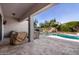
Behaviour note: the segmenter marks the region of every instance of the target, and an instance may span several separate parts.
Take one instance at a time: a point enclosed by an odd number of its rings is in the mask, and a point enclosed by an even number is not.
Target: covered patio
[[[34,17],[33,19],[34,15],[35,15],[41,12],[42,12],[47,9],[51,7],[52,6],[54,6],[54,4],[44,3],[40,4],[42,3],[23,3],[25,4],[21,3],[9,3],[11,4],[6,3],[2,3],[1,5],[0,3],[1,8],[0,6],[1,11],[0,11],[2,18],[2,23],[6,22],[5,26],[3,23],[2,27],[2,31],[1,29],[2,33],[2,38],[0,39],[4,40],[4,37],[8,35],[10,31],[15,31],[19,32],[24,31],[28,33],[29,39],[28,40],[29,42],[33,40],[34,34],[33,36],[34,32],[34,25],[33,27],[34,23]]]
[[[45,10],[55,5],[56,4],[42,3],[43,4],[39,3],[9,3],[11,4],[7,3],[3,3],[1,4],[0,5],[0,11],[1,19],[1,23],[0,24],[3,26],[0,26],[0,31],[1,29],[0,34],[1,32],[0,36],[1,34],[0,41],[1,39],[0,44],[1,48],[5,47],[4,46],[7,47],[9,47],[7,46],[11,44],[9,44],[10,42],[10,37],[9,39],[8,34],[12,31],[21,32],[27,32],[28,34],[28,42],[31,42],[34,41],[34,18],[33,17],[37,14],[44,11]],[[7,36],[8,38],[6,38]],[[26,43],[28,44],[30,43]],[[7,48],[3,48],[5,49]]]
[[[56,38],[52,38],[52,39],[47,37],[46,35],[41,34],[39,38],[39,39],[34,40],[34,33],[35,35],[34,30],[34,25],[33,27],[34,23],[34,19],[33,17],[41,12],[42,12],[55,5],[57,4],[42,3],[37,3],[39,4],[33,3],[28,3],[30,4],[26,3],[21,4],[23,3],[12,3],[8,4],[4,3],[2,4],[0,4],[0,13],[2,17],[1,18],[1,22],[0,24],[3,24],[2,26],[0,25],[1,28],[0,29],[1,30],[0,33],[3,33],[1,34],[0,35],[3,37],[0,37],[1,38],[0,41],[1,39],[0,44],[0,54],[2,55],[6,54],[4,55],[70,55],[68,54],[72,55],[76,54],[75,55],[79,54],[79,43],[77,42],[70,41],[58,39]],[[12,30],[19,32],[27,32],[28,34],[28,42],[25,43],[20,45],[10,45],[10,38],[6,38],[5,36],[9,34],[8,33],[11,31],[14,31]],[[3,23],[5,20],[7,21],[5,25]]]

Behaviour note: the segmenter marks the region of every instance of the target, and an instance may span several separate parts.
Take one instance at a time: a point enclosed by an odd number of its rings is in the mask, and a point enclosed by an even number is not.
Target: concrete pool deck
[[[3,55],[79,55],[79,43],[77,42],[69,41],[61,39],[60,41],[60,39],[52,38],[52,39],[47,37],[46,35],[40,35],[40,38],[35,40],[34,41],[29,43],[25,43],[21,45],[19,45],[13,46],[9,45],[8,40],[9,39],[7,39],[0,43],[0,54]]]

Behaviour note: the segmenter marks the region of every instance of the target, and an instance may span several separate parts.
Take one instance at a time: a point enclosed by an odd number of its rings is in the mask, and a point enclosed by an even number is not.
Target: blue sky
[[[35,16],[35,17],[38,21],[38,24],[41,23],[45,22],[45,20],[50,20],[55,18],[58,22],[63,23],[65,23],[71,21],[79,21],[79,4],[75,3],[69,3],[71,4],[65,3],[66,4],[62,3],[60,4],[59,4],[55,6],[53,6],[47,10],[46,10],[43,12],[42,12]]]

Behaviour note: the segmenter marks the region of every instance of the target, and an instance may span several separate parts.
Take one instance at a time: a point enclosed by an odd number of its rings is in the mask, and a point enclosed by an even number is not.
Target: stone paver
[[[40,38],[35,40],[34,41],[29,43],[25,43],[21,45],[19,45],[13,46],[9,45],[9,43],[8,39],[6,39],[2,42],[0,44],[0,54],[3,55],[7,55],[5,54],[10,55],[78,55],[79,53],[79,43],[77,42],[67,41],[62,39],[50,38],[49,38],[44,35],[40,35]]]

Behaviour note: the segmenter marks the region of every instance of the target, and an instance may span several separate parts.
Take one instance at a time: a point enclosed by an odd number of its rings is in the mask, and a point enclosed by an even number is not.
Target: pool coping
[[[61,39],[69,41],[79,42],[79,40],[75,40],[67,38],[60,37],[58,36],[49,35],[46,37],[50,38],[54,38]]]

